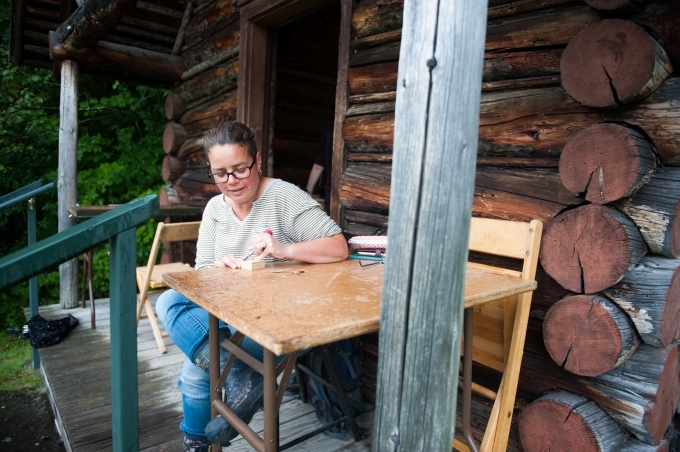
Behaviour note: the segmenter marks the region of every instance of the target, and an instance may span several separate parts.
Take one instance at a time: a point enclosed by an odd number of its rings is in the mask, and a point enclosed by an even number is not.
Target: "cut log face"
[[[635,23],[619,19],[605,19],[587,27],[580,32],[570,41],[561,58],[560,65],[563,87],[574,99],[586,106],[610,108],[633,102],[650,94],[673,70],[666,53],[658,42]]]
[[[624,441],[624,430],[594,402],[582,396],[564,391],[558,390],[544,395],[533,402],[523,411],[519,420],[519,434],[523,448],[528,452],[560,452],[617,451]]]
[[[640,343],[636,331],[627,315],[614,303],[600,295],[577,295],[564,298],[553,305],[546,314],[543,325],[543,337],[546,348],[555,362],[569,372],[584,376],[598,376],[622,364],[634,353]]]
[[[659,347],[665,347],[673,341],[680,339],[680,260],[651,255],[647,255],[617,284],[603,291],[604,295],[610,298],[629,314],[643,341],[648,344]]]
[[[598,204],[606,204],[629,196],[650,179],[656,166],[656,159],[650,143],[637,131],[629,127],[611,123],[603,123],[590,126],[582,130],[569,140],[561,153],[559,166],[560,176],[565,187],[577,196],[585,196],[586,200]]]
[[[586,4],[596,9],[601,11],[614,12],[626,12],[633,11],[635,8],[630,0],[584,0]]]
[[[632,197],[621,202],[618,206],[623,212],[630,216],[639,228],[652,253],[668,257],[680,257],[680,201],[680,168],[674,167],[667,167],[659,170],[649,182],[643,186]]]
[[[591,204],[567,211],[552,219],[547,225],[544,231],[540,253],[540,261],[547,272],[561,285],[572,292],[590,294],[598,292],[611,286],[620,280],[645,254],[646,249],[642,236],[632,220],[615,209]]]
[[[548,354],[539,335],[528,335],[522,362],[520,387],[524,396],[530,398],[540,396],[542,392],[558,387],[587,397],[595,402],[622,426],[634,434],[639,440],[652,445],[659,444],[672,420],[680,400],[680,368],[678,358],[678,347],[673,345],[665,348],[655,347],[643,343],[626,362],[608,372],[596,377],[583,377],[568,373],[555,364]]]
[[[181,116],[184,111],[185,107],[185,103],[179,95],[175,93],[169,93],[166,98],[165,103],[165,108],[166,118],[171,121],[176,120]]]
[[[165,126],[163,137],[163,147],[165,154],[175,155],[187,138],[187,134],[183,126],[178,123],[170,122]]]
[[[163,160],[162,165],[162,176],[163,180],[167,181],[171,181],[175,180],[181,176],[185,172],[185,167],[182,161],[169,155],[166,155]]]

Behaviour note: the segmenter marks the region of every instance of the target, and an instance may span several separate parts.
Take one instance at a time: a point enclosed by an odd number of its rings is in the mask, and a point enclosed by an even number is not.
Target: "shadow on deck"
[[[112,451],[111,420],[109,299],[96,300],[96,329],[90,329],[90,308],[60,309],[58,305],[40,306],[40,314],[46,318],[59,318],[70,314],[79,319],[80,323],[61,344],[39,349],[43,375],[58,427],[67,451]],[[162,355],[158,350],[149,323],[142,319],[138,333],[138,352],[139,438],[140,452],[160,451],[173,452],[182,450],[182,433],[178,427],[182,417],[181,397],[177,383],[184,356],[171,339],[165,338],[167,353]],[[280,413],[280,434],[282,443],[321,426],[311,404],[303,404],[299,399],[285,398]],[[357,442],[333,439],[321,434],[286,450],[295,451],[357,451],[370,451],[370,437]],[[239,436],[226,451],[249,451],[253,449]],[[256,432],[263,433],[262,410],[256,414],[250,425]],[[370,429],[373,421],[373,410],[358,418],[359,424]]]

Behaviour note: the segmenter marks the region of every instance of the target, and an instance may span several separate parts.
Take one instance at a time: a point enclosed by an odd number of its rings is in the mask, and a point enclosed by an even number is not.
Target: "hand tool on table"
[[[255,251],[254,250],[250,250],[244,259],[243,258],[244,261],[255,255]],[[261,233],[270,234],[268,235],[273,236],[273,233],[271,229],[267,228]],[[262,245],[263,245],[262,249],[263,248],[265,247],[263,243]]]

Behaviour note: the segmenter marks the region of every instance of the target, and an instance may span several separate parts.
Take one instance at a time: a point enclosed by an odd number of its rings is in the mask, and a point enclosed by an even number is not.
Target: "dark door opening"
[[[272,175],[305,189],[324,132],[330,135],[328,157],[321,180],[314,186],[314,197],[324,197],[331,172],[332,139],[335,110],[335,96],[338,66],[338,48],[340,29],[340,3],[339,1],[279,28],[275,39],[272,66],[272,97],[270,105],[270,126]]]

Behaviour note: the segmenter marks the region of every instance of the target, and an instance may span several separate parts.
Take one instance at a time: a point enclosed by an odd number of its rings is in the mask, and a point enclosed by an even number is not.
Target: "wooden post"
[[[136,316],[136,288],[135,279],[136,257],[136,228],[131,228],[110,239],[110,274],[111,364],[111,406],[113,451],[139,451],[138,384]]]
[[[443,2],[428,0],[420,2],[405,2],[404,9],[395,119],[394,153],[390,213],[390,256],[386,263],[382,297],[380,346],[376,409],[375,450],[382,452],[425,450],[430,451],[450,451],[454,433],[455,415],[466,265],[473,193],[487,8],[487,1],[455,0]]]
[[[331,183],[330,215],[338,224],[342,226],[342,211],[339,196],[339,182],[346,165],[344,152],[343,123],[348,106],[349,91],[348,80],[348,67],[350,56],[351,24],[353,0],[341,0],[341,7],[340,31],[339,42],[338,67],[336,90],[333,148]]]
[[[77,151],[78,129],[78,93],[79,75],[78,62],[71,60],[62,61],[61,80],[58,174],[57,190],[58,198],[58,232],[61,232],[75,225],[75,219],[71,217],[68,208],[77,204]],[[73,259],[60,265],[60,307],[65,308],[73,308],[78,306],[77,288],[78,282],[78,259]]]

